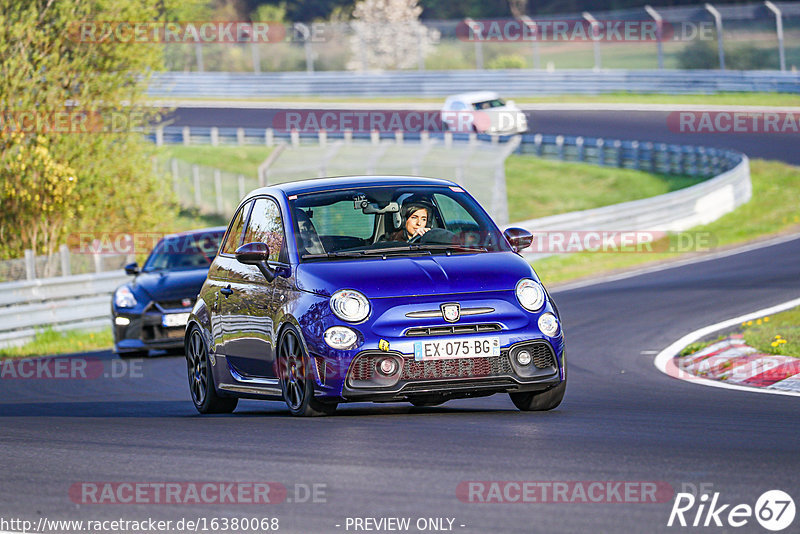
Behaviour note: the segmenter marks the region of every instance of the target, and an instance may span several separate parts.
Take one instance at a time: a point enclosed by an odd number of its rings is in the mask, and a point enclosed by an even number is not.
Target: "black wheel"
[[[193,326],[186,342],[186,356],[189,386],[194,406],[201,414],[214,413],[230,413],[234,411],[238,403],[238,398],[220,397],[216,392],[206,346],[198,326]]]
[[[314,416],[329,415],[333,413],[337,407],[337,403],[323,403],[314,397],[314,384],[313,373],[298,334],[292,327],[287,327],[280,339],[278,351],[278,370],[283,397],[292,415],[297,416]]]
[[[558,385],[547,390],[539,392],[511,393],[509,394],[512,401],[517,408],[522,411],[544,411],[551,410],[559,406],[563,399],[565,393],[567,380],[567,368],[566,355],[563,356],[564,374],[564,380]]]

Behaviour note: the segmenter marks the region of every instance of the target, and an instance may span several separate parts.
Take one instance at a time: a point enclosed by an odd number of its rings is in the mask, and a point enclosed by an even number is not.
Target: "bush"
[[[501,55],[497,56],[488,62],[487,67],[489,69],[522,69],[527,68],[527,64],[526,60],[522,55],[516,54],[511,54],[507,55]]]
[[[760,48],[750,44],[736,44],[724,46],[726,68],[733,70],[761,70],[778,69],[777,53],[765,48]],[[719,69],[718,49],[716,41],[695,40],[681,51],[678,55],[679,67],[683,69]]]

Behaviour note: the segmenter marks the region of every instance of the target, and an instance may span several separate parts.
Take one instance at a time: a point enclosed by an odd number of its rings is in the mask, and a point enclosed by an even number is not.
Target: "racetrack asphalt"
[[[290,418],[282,403],[244,401],[232,416],[198,416],[190,403],[182,357],[148,358],[133,376],[87,380],[2,380],[0,390],[0,470],[0,517],[83,519],[261,516],[281,518],[281,532],[344,532],[345,518],[367,516],[452,517],[459,532],[664,532],[672,504],[527,503],[483,504],[460,502],[455,491],[461,481],[665,481],[679,492],[684,484],[711,484],[723,503],[753,503],[763,491],[778,488],[800,497],[797,410],[797,398],[702,387],[667,377],[653,366],[653,354],[690,330],[800,295],[800,242],[799,238],[777,245],[610,282],[555,293],[566,330],[570,380],[564,404],[549,413],[519,413],[506,396],[454,401],[436,408],[414,408],[404,404],[357,404],[342,406],[335,416],[315,419]],[[85,481],[273,481],[285,484],[293,495],[294,484],[327,484],[327,502],[263,505],[77,505],[67,496],[71,485]],[[742,531],[759,531],[753,519]]]
[[[456,531],[467,533],[524,532],[655,532],[675,530],[666,527],[672,503],[642,504],[560,503],[475,504],[459,501],[455,491],[461,481],[664,481],[680,492],[684,484],[711,484],[723,503],[752,505],[765,490],[782,489],[799,500],[800,430],[796,398],[702,387],[667,377],[652,365],[655,353],[696,328],[800,296],[800,242],[800,237],[777,245],[590,286],[554,292],[566,329],[570,381],[564,403],[551,413],[519,413],[506,396],[454,401],[435,408],[414,408],[404,404],[357,404],[342,406],[332,418],[291,419],[282,403],[243,401],[232,416],[199,416],[190,403],[183,358],[173,356],[147,359],[125,377],[88,380],[0,379],[0,518],[101,519],[170,519],[224,516],[279,517],[283,533],[343,533],[346,517],[452,517]],[[326,502],[255,505],[78,505],[69,498],[69,487],[84,481],[178,482],[183,481],[273,481],[283,483],[293,496],[295,484],[326,484]],[[561,112],[535,112],[533,130],[545,133],[579,134],[668,142],[671,134],[657,112]],[[795,145],[753,133],[702,137],[702,144],[739,148],[749,155],[800,163]],[[256,110],[192,110],[178,110],[178,118],[192,125],[259,127]],[[753,518],[739,532],[763,532]],[[124,365],[111,353],[83,355],[94,357]],[[678,143],[696,142],[680,135]]]
[[[610,139],[649,141],[735,149],[745,153],[752,158],[772,159],[800,165],[800,153],[797,149],[800,138],[800,133],[722,133],[704,134],[675,132],[668,126],[668,116],[674,111],[566,110],[535,110],[526,112],[530,131],[545,134],[582,135],[589,137],[604,137]],[[253,108],[186,108],[176,108],[174,113],[165,118],[174,126],[266,128],[270,126],[278,110]]]

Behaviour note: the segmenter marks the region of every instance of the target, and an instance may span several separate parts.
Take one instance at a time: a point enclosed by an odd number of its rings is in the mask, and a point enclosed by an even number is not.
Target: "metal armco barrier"
[[[359,72],[330,71],[309,73],[289,72],[262,74],[236,73],[196,73],[168,72],[153,74],[147,94],[155,98],[250,98],[284,96],[420,96],[439,97],[467,91],[496,90],[507,96],[563,94],[598,94],[615,92],[683,94],[702,94],[722,92],[763,92],[800,93],[800,73],[769,71],[671,70],[564,70],[558,71],[516,69],[512,70],[491,70]]]

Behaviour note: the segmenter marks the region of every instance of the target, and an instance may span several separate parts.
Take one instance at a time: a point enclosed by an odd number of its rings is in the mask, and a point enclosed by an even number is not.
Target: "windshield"
[[[198,269],[203,268],[208,269],[218,251],[223,232],[207,232],[201,233],[169,237],[161,240],[152,251],[143,268],[144,272]]]
[[[302,261],[311,261],[373,256],[452,254],[494,252],[511,250],[495,225],[475,201],[459,187],[383,186],[302,194],[290,200],[294,221],[297,246]]]
[[[490,99],[492,100],[483,101],[474,103],[473,106],[475,110],[481,110],[495,108],[505,106],[505,102],[500,99]]]

